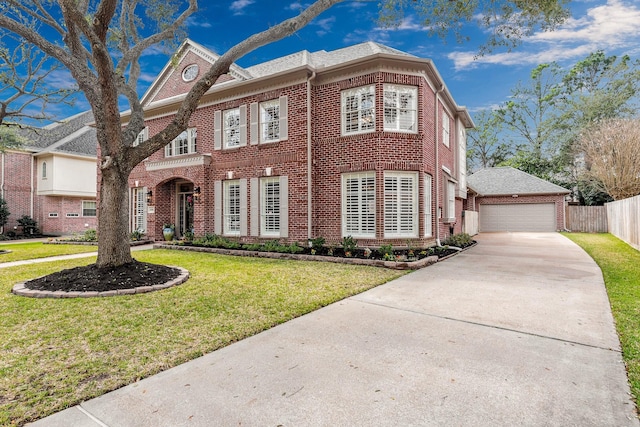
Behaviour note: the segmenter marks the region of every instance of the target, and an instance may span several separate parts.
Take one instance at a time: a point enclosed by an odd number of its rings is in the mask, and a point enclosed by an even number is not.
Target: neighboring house
[[[514,168],[510,167],[496,167],[483,169],[474,173],[468,177],[469,194],[466,203],[466,209],[479,212],[479,232],[507,231],[557,231],[565,228],[565,196],[571,194],[569,190]]]
[[[474,126],[466,109],[456,104],[432,62],[379,44],[369,42],[334,51],[300,52],[243,69],[235,64],[202,98],[184,133],[136,167],[129,178],[131,201],[131,229],[144,229],[149,237],[160,241],[164,223],[175,223],[178,238],[192,229],[197,236],[207,232],[248,241],[267,239],[306,243],[309,238],[321,237],[335,245],[348,235],[358,240],[360,246],[390,243],[396,245],[427,245],[460,230],[462,205],[466,195],[466,129]],[[143,97],[146,125],[139,142],[157,133],[167,125],[193,83],[219,56],[193,41],[186,40]]]
[[[48,235],[61,235],[84,231],[89,228],[96,228],[96,190],[97,182],[96,155],[97,145],[94,128],[86,125],[94,120],[91,112],[85,112],[42,128],[30,128],[20,130],[20,134],[25,140],[20,150],[8,150],[4,153],[0,153],[0,193],[7,202],[11,215],[4,229],[5,234],[12,231],[22,234],[17,220],[26,214],[36,220],[42,233]]]

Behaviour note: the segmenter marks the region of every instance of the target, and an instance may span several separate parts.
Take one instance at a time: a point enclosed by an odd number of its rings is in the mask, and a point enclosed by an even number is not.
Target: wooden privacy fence
[[[608,231],[607,210],[605,206],[587,206],[567,205],[566,210],[566,228],[571,231],[578,232],[606,233]]]
[[[463,217],[462,232],[468,234],[472,236],[478,234],[478,212],[472,211],[463,211]]]
[[[608,203],[606,205],[609,232],[640,251],[640,195],[630,198]]]

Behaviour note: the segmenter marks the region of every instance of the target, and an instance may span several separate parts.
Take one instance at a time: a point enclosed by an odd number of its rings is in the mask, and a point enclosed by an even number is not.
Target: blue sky
[[[415,55],[433,60],[458,104],[466,106],[471,112],[498,105],[508,99],[510,91],[519,80],[526,81],[532,68],[541,63],[555,61],[566,68],[600,48],[608,55],[628,54],[634,59],[640,57],[640,0],[573,0],[570,4],[572,17],[559,29],[551,33],[535,33],[512,52],[496,51],[479,58],[475,58],[479,45],[486,41],[486,35],[477,29],[469,29],[470,41],[459,45],[453,38],[445,40],[429,35],[416,16],[408,15],[395,29],[381,28],[376,22],[378,2],[346,2],[329,9],[295,35],[252,52],[237,62],[241,66],[248,66],[305,49],[311,51],[332,50],[367,41],[375,41]],[[251,0],[200,2],[200,11],[189,19],[187,33],[190,38],[220,54],[250,35],[294,15],[305,3],[281,1]],[[141,96],[166,63],[169,58],[157,49],[152,49],[140,58],[143,71],[139,84]],[[75,108],[76,112],[88,108],[86,101],[79,101]]]

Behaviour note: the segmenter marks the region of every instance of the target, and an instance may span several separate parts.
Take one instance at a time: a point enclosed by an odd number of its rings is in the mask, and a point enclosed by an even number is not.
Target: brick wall
[[[443,106],[438,104],[439,123],[435,123],[435,93],[423,76],[377,72],[318,85],[312,87],[312,180],[313,229],[308,231],[307,84],[302,83],[199,108],[191,118],[189,125],[198,129],[197,152],[211,157],[210,165],[147,171],[144,163],[137,166],[129,178],[129,187],[146,187],[154,193],[151,202],[156,212],[147,215],[148,236],[160,240],[162,224],[174,221],[176,201],[175,183],[182,180],[201,188],[201,196],[194,206],[194,224],[196,235],[214,231],[214,182],[226,180],[228,172],[233,172],[233,179],[249,179],[265,176],[265,168],[271,168],[271,176],[288,175],[289,191],[289,242],[306,242],[308,236],[325,238],[328,242],[337,243],[342,239],[341,224],[341,177],[344,172],[376,171],[376,223],[377,234],[375,239],[358,241],[362,245],[376,246],[385,243],[405,245],[406,239],[384,240],[383,176],[385,171],[411,171],[418,172],[419,236],[424,236],[424,173],[433,177],[432,199],[433,237],[416,239],[413,244],[433,244],[437,225],[442,239],[450,234],[450,226],[454,226],[454,232],[460,232],[463,200],[456,199],[456,222],[444,225],[437,219],[438,207],[445,208],[445,193],[442,189],[446,182],[443,164],[455,175],[455,117],[451,117],[451,145],[447,148],[441,141]],[[214,150],[214,113],[243,105],[249,110],[251,103],[276,99],[284,94],[288,96],[288,139],[275,143],[251,145],[251,130],[247,119],[247,145],[230,149]],[[376,132],[341,137],[340,115],[341,90],[370,84],[376,85]],[[418,87],[418,134],[383,132],[383,83],[410,85]],[[199,57],[187,57],[156,98],[175,95],[187,89],[180,77],[181,68],[188,63],[198,63]],[[149,135],[154,135],[167,125],[171,117],[148,119]],[[152,155],[145,164],[164,160],[164,151],[160,150]],[[436,131],[438,133],[440,165],[435,164]],[[251,225],[251,211],[249,207],[247,223]],[[257,240],[254,235],[241,240]],[[251,187],[246,199],[251,200]]]
[[[30,153],[22,152],[7,152],[2,154],[4,163],[4,176],[0,178],[0,183],[2,183],[2,196],[7,203],[10,214],[9,220],[5,227],[5,232],[13,230],[18,226],[17,220],[24,215],[32,216],[31,208],[32,194],[31,184],[32,186],[31,171],[33,162],[33,158]]]

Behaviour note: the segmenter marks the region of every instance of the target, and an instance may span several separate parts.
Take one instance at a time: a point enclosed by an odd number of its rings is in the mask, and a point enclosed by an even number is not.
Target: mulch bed
[[[108,268],[97,268],[95,264],[64,270],[26,282],[25,287],[29,289],[49,291],[84,292],[94,291],[99,292],[128,289],[144,286],[160,285],[174,279],[180,275],[180,270],[162,265],[134,261],[118,267]]]

